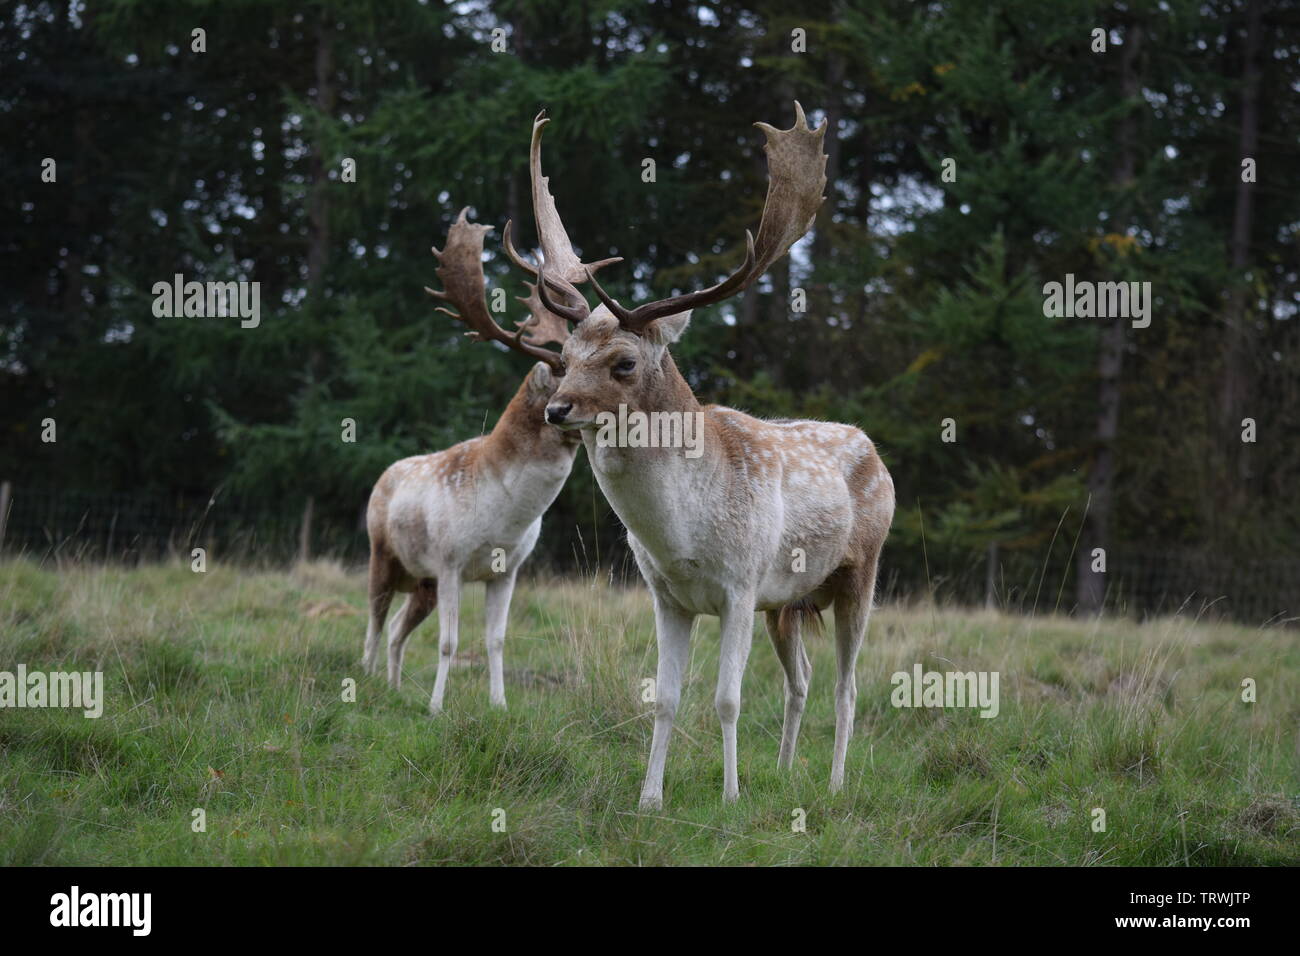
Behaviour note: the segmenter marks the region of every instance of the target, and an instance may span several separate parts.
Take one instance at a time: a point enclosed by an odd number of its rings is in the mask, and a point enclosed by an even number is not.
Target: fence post
[[[998,542],[994,540],[988,543],[987,550],[985,586],[985,607],[989,609],[996,608],[996,577],[998,558]]]
[[[312,525],[314,506],[314,497],[308,496],[304,509],[300,531],[298,562],[303,564],[310,559]]]
[[[10,504],[11,494],[11,483],[7,480],[0,483],[0,552],[2,552],[4,543],[5,533]]]

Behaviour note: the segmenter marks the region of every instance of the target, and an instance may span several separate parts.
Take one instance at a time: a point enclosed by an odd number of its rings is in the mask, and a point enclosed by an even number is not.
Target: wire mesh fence
[[[1104,577],[1105,611],[1137,617],[1178,614],[1224,619],[1256,625],[1300,624],[1300,558],[1285,556],[1233,556],[1205,549],[1167,548],[1114,542],[1107,553]],[[1058,541],[1048,554],[1004,552],[946,552],[929,549],[923,560],[899,551],[892,542],[886,544],[879,588],[888,599],[924,595],[942,603],[990,606],[1017,613],[1074,612],[1076,608],[1076,555],[1069,541]]]
[[[292,509],[237,497],[103,493],[17,486],[0,482],[0,553],[43,561],[141,562],[191,556],[193,548],[203,548],[209,561],[255,564],[282,564],[313,557],[328,557],[359,566],[368,556],[363,500],[351,507],[323,506],[309,499]],[[1181,613],[1228,619],[1253,624],[1294,624],[1300,620],[1300,559],[1289,557],[1238,557],[1202,550],[1115,546],[1107,556],[1106,610],[1135,617]],[[1074,554],[1062,542],[1046,556],[990,550],[981,554],[928,550],[923,556],[900,553],[905,546],[893,540],[886,547],[878,593],[882,601],[923,597],[961,605],[989,605],[1018,613],[1074,610]],[[634,581],[638,578],[624,542],[606,544],[600,560],[615,581]],[[594,570],[578,551],[568,563],[554,553],[535,555],[533,562],[554,573],[590,573]]]
[[[23,554],[38,560],[103,560],[121,562],[158,560],[179,555],[188,557],[194,548],[203,548],[209,560],[268,563],[284,562],[316,556],[333,556],[348,562],[363,560],[368,552],[362,501],[353,509],[325,508],[308,499],[299,511],[288,512],[260,502],[221,495],[203,496],[104,493],[9,486],[8,507],[0,545],[8,555]]]

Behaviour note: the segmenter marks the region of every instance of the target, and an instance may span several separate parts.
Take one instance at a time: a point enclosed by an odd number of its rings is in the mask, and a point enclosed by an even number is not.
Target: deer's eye
[[[631,372],[636,366],[636,361],[630,358],[621,360],[612,367],[612,371],[616,374],[626,374]]]

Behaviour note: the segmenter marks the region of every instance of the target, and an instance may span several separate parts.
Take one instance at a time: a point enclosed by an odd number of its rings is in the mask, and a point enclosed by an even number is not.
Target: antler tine
[[[639,333],[652,321],[663,316],[677,314],[727,299],[752,284],[765,270],[756,270],[757,253],[752,233],[746,229],[746,256],[740,267],[724,280],[707,289],[671,297],[639,306],[631,311],[621,322],[628,329]]]
[[[538,268],[537,294],[543,306],[548,310],[576,324],[587,318],[590,313],[590,308],[585,299],[571,286],[569,287],[573,294],[582,305],[576,306],[564,305],[553,301],[550,296],[550,284],[546,276],[546,266],[543,262]]]
[[[512,221],[507,221],[503,234],[503,245],[508,256],[514,264],[536,279],[539,277],[539,268],[524,258],[514,246],[512,236]],[[550,290],[561,295],[578,309],[585,304],[584,297],[574,284],[553,276],[546,276],[546,284]],[[587,265],[583,265],[584,273],[598,269],[604,266],[624,261],[622,257],[612,257]]]
[[[513,263],[531,276],[536,277],[538,273],[538,268],[528,261],[518,252],[513,243],[512,232],[512,220],[508,220],[505,226],[503,234],[503,244],[507,255]],[[606,266],[623,262],[624,258],[620,256],[605,258],[589,264],[582,264],[584,274],[591,273]],[[552,277],[549,281],[552,286],[558,289],[562,289],[561,280]]]
[[[458,319],[470,329],[469,335],[476,340],[493,340],[530,357],[547,363],[557,375],[562,375],[564,368],[560,355],[524,340],[528,327],[521,327],[513,334],[500,327],[491,316],[485,299],[486,283],[482,265],[483,238],[492,227],[468,222],[466,206],[450,228],[444,250],[432,249],[440,264],[436,271],[445,288],[441,291],[425,288],[430,295],[455,307],[456,313],[441,307],[436,310]]]
[[[630,327],[631,313],[615,299],[607,293],[589,271],[588,278],[599,299],[618,320],[623,327]]]
[[[518,267],[535,278],[538,272],[537,268],[521,256],[515,248],[512,239],[512,220],[508,220],[503,231],[503,246],[510,260]]]
[[[767,141],[764,148],[768,158],[769,184],[756,241],[747,231],[745,262],[725,280],[707,289],[641,305],[629,312],[621,307],[622,316],[592,278],[597,294],[625,328],[640,333],[648,323],[658,318],[719,302],[747,288],[755,282],[809,230],[824,199],[826,156],[822,150],[827,123],[822,123],[816,130],[810,129],[802,106],[795,101],[796,121],[789,130],[779,130],[765,123],[753,124],[764,132]]]

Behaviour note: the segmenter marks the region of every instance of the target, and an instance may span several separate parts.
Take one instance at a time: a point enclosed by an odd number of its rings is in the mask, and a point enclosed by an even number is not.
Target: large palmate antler
[[[589,305],[575,286],[586,281],[588,276],[604,266],[622,261],[621,257],[608,258],[591,264],[583,264],[576,255],[556,207],[555,199],[549,190],[549,177],[543,176],[541,166],[541,142],[543,129],[550,121],[543,110],[535,117],[530,148],[530,176],[534,215],[542,254],[541,265],[534,267],[516,251],[511,237],[512,222],[508,221],[503,234],[503,243],[507,254],[516,265],[537,279],[545,287],[542,293],[557,292],[561,299],[547,306],[555,313],[577,323],[589,313]]]
[[[769,173],[769,185],[756,241],[750,232],[746,231],[746,254],[744,262],[731,276],[710,288],[641,305],[631,310],[626,309],[604,291],[589,270],[587,275],[600,299],[624,328],[639,334],[655,319],[719,302],[749,287],[777,260],[810,229],[824,197],[826,156],[823,152],[825,121],[815,130],[809,129],[802,106],[795,101],[796,121],[790,130],[779,130],[765,123],[754,124],[765,133]],[[550,307],[544,294],[541,300]]]
[[[482,263],[484,234],[492,230],[490,226],[468,222],[467,208],[462,210],[449,230],[444,250],[431,249],[441,265],[435,270],[445,287],[442,292],[424,287],[430,295],[455,307],[456,312],[440,307],[436,309],[461,321],[471,330],[466,334],[477,340],[494,340],[530,357],[547,363],[556,375],[563,375],[564,367],[559,355],[543,346],[550,342],[562,343],[569,332],[563,322],[547,312],[537,296],[535,287],[530,297],[519,299],[529,306],[532,315],[513,334],[500,327],[491,316],[485,299],[486,283]]]

